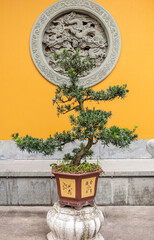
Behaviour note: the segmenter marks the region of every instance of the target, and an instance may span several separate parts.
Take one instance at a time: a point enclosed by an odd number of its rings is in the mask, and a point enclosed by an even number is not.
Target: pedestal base
[[[50,240],[63,240],[65,239],[61,239],[53,237],[53,234],[50,232],[51,233],[47,234],[47,239]],[[93,238],[89,240],[104,240],[104,239],[100,233],[99,233]]]
[[[51,231],[47,236],[47,240],[104,240],[104,239],[100,233],[100,231],[104,218],[102,213],[96,205],[94,207],[90,207],[88,206],[84,207],[80,210],[75,210],[74,208],[68,207],[61,208],[59,202],[57,202],[48,213],[47,216],[47,221],[49,228],[50,226]]]

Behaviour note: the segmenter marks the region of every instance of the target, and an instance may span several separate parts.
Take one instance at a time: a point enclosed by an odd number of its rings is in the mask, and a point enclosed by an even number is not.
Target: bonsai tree
[[[91,101],[99,102],[100,101],[111,101],[117,98],[123,99],[128,92],[127,85],[109,87],[106,91],[103,90],[95,91],[91,88],[86,88],[82,86],[79,86],[79,78],[83,73],[87,72],[94,67],[93,62],[88,58],[81,59],[79,49],[73,54],[63,49],[63,53],[59,55],[54,54],[54,57],[62,68],[61,73],[68,76],[71,80],[69,85],[64,84],[57,87],[53,101],[53,104],[57,104],[57,112],[58,116],[64,114],[75,111],[73,112],[75,113],[69,116],[72,129],[60,133],[56,132],[54,136],[51,136],[45,140],[32,137],[28,135],[22,137],[17,133],[12,135],[13,139],[21,150],[26,150],[29,152],[37,152],[42,153],[45,155],[51,155],[57,150],[61,151],[66,144],[80,140],[80,144],[79,147],[73,149],[71,153],[64,154],[63,161],[71,161],[69,166],[74,166],[77,168],[82,165],[80,161],[88,156],[92,156],[93,153],[91,149],[99,140],[104,145],[112,144],[121,148],[128,146],[131,142],[137,138],[135,131],[136,127],[132,130],[125,128],[120,128],[116,126],[113,126],[109,128],[106,126],[109,119],[112,115],[111,111],[98,110],[94,108],[85,107],[85,103]],[[97,165],[92,164],[95,169]],[[64,169],[64,163],[63,165],[63,171]],[[87,163],[91,168],[90,164]],[[66,170],[68,170],[67,166]]]

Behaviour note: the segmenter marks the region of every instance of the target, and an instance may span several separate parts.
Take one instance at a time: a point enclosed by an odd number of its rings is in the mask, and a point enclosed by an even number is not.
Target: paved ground
[[[105,219],[101,232],[105,239],[106,240],[154,240],[154,206],[108,206],[106,207],[99,207],[103,212]],[[46,240],[46,234],[50,231],[46,223],[46,215],[48,211],[51,207],[41,207],[43,206],[35,207],[10,207],[0,206],[0,240]]]

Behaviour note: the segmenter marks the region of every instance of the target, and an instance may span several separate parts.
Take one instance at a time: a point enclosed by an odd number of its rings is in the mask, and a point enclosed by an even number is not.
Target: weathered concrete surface
[[[48,205],[52,205],[53,203],[54,202],[58,200],[57,189],[57,187],[55,179],[45,178],[0,178],[0,205]]]
[[[146,205],[150,206],[154,205],[154,177],[103,177],[98,179],[98,182],[96,198],[96,204],[99,205]],[[57,192],[57,188],[55,178],[31,178],[0,178],[0,205],[51,205],[58,200]]]
[[[102,227],[101,232],[105,240],[142,240],[140,239],[153,240],[154,238],[154,207],[133,206],[123,206],[113,207],[107,206],[109,207],[100,207],[103,213],[105,220]],[[50,230],[47,225],[46,220],[47,213],[52,207],[0,207],[0,240],[46,240],[46,235]]]
[[[103,178],[103,177],[98,179],[98,184],[96,198],[95,200],[97,205],[146,205],[150,206],[154,205],[154,177],[111,177]]]
[[[26,159],[32,160],[45,159],[43,160],[50,159],[62,159],[65,152],[66,153],[71,152],[73,148],[78,146],[80,144],[78,143],[73,143],[75,144],[70,143],[66,144],[63,150],[64,151],[59,151],[55,152],[52,156],[44,156],[43,154],[37,153],[29,153],[26,151],[20,151],[20,150],[13,141],[1,140],[0,143],[0,160],[28,160]],[[94,145],[92,149],[94,152],[93,158],[96,159],[100,158],[99,157],[99,144],[95,145]],[[146,154],[146,156],[148,152],[145,149]]]
[[[147,141],[146,146],[147,150],[154,159],[154,139],[149,139],[151,140]]]
[[[99,165],[101,166],[105,173],[101,175],[105,177],[112,176],[121,176],[119,177],[126,176],[154,176],[154,159],[108,159],[104,160],[100,160],[98,161]],[[51,169],[50,164],[54,162],[58,162],[55,160],[4,160],[0,162],[0,177],[51,177]],[[89,161],[97,163],[97,161],[93,160]]]
[[[154,238],[154,207],[127,207],[122,206],[118,207],[109,207],[101,208],[103,211],[105,220],[102,229],[102,233],[104,237],[105,240],[140,240],[144,239],[149,240],[153,240]]]
[[[99,205],[154,205],[154,159],[123,159],[119,160],[113,159],[111,160],[105,160],[100,163],[105,172],[106,173],[99,178],[96,199],[96,203]],[[55,178],[51,177],[50,166],[49,166],[52,160],[20,160],[10,161],[6,160],[4,161],[0,161],[0,205],[51,205],[58,199]]]
[[[125,148],[121,149],[116,147],[112,145],[107,146],[109,147],[105,147],[99,142],[93,146],[92,150],[94,151],[93,159],[120,159],[129,158],[136,159],[141,158],[145,159],[150,158],[152,157],[146,148],[146,144],[148,140],[144,139],[139,139],[141,140],[137,140],[131,144],[130,144],[128,148]],[[16,144],[12,141],[8,141],[4,140],[5,141],[0,141],[0,160],[19,160],[30,159],[28,160],[34,159],[32,160],[39,159],[62,159],[62,158],[65,152],[66,153],[71,152],[73,148],[78,146],[79,142],[74,143],[70,143],[65,146],[62,152],[56,152],[51,156],[46,156],[46,157],[41,154],[36,153],[32,153],[30,154],[25,151],[21,151],[17,148]]]

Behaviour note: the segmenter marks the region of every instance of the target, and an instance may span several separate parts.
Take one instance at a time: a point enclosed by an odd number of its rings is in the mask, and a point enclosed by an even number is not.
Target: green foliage
[[[65,164],[64,162],[60,165],[56,165],[55,167],[55,171],[58,172],[64,172],[73,173],[80,174],[90,172],[92,172],[100,169],[99,165],[94,163],[92,164],[89,163],[85,161],[78,166],[71,164]]]
[[[55,59],[55,60],[59,60],[60,65],[63,67],[64,71],[61,70],[60,73],[67,73],[67,74],[70,78],[72,85],[75,85],[78,81],[78,76],[79,76],[84,72],[88,72],[92,67],[93,69],[94,65],[92,61],[89,57],[87,57],[82,60],[80,56],[80,51],[78,48],[75,53],[73,53],[69,52],[64,49],[62,54],[59,55],[55,54],[53,55]]]
[[[136,126],[132,131],[126,128],[121,128],[114,126],[113,125],[110,129],[106,128],[99,132],[97,136],[95,137],[98,137],[104,145],[108,145],[110,143],[121,148],[123,147],[127,147],[130,143],[138,137],[137,134],[134,133],[136,129]]]
[[[71,124],[73,126],[72,130],[76,133],[76,137],[79,139],[83,140],[91,136],[91,135],[95,136],[97,132],[98,131],[102,130],[107,123],[108,119],[112,114],[111,112],[108,112],[100,110],[95,110],[95,108],[94,108],[91,110],[87,108],[83,111],[83,110],[78,113],[80,114],[76,117],[73,115],[70,116]]]
[[[42,153],[45,155],[51,155],[55,152],[56,146],[54,138],[50,137],[46,140],[35,138],[32,137],[27,135],[24,137],[19,136],[19,134],[17,133],[11,135],[13,140],[15,141],[20,150],[24,151],[25,150],[29,153],[35,152]]]
[[[45,140],[31,137],[31,136],[20,137],[18,133],[11,136],[21,150],[26,150],[29,152],[39,152],[45,155],[50,155],[54,153],[57,148],[60,152],[65,144],[79,140],[81,141],[80,147],[72,149],[72,154],[70,153],[65,154],[63,159],[67,162],[69,160],[72,162],[68,165],[62,163],[61,168],[56,167],[56,169],[61,169],[61,171],[76,172],[92,171],[90,170],[93,166],[85,162],[81,165],[81,159],[85,159],[93,154],[91,147],[100,140],[104,146],[105,145],[112,144],[120,148],[128,146],[131,142],[137,138],[137,134],[135,134],[136,127],[132,130],[125,128],[121,128],[114,126],[107,128],[108,119],[113,115],[111,111],[107,112],[102,110],[90,109],[84,107],[85,102],[94,101],[98,102],[103,101],[111,101],[117,98],[123,99],[129,91],[126,84],[124,85],[111,86],[106,90],[95,91],[89,88],[85,88],[82,86],[78,86],[79,78],[83,72],[87,72],[94,67],[93,63],[90,58],[81,59],[79,49],[74,54],[64,50],[62,54],[58,55],[54,54],[55,59],[57,59],[63,68],[63,73],[68,75],[70,79],[70,84],[58,86],[55,92],[55,97],[52,103],[57,105],[57,112],[58,116],[61,114],[65,114],[74,110],[76,115],[70,115],[70,121],[72,128],[68,131],[64,131],[60,133],[57,132],[53,137],[51,136]]]
[[[83,110],[83,105],[85,101],[97,101],[95,102],[104,101],[110,101],[115,99],[116,98],[124,98],[129,90],[127,89],[127,85],[118,86],[109,87],[106,91],[100,90],[102,91],[95,91],[92,89],[88,88],[78,87],[77,85],[73,85],[69,86],[63,85],[64,86],[59,86],[56,90],[55,94],[55,98],[53,100],[53,104],[57,103],[57,111],[58,115],[67,113],[73,110],[78,111]]]

